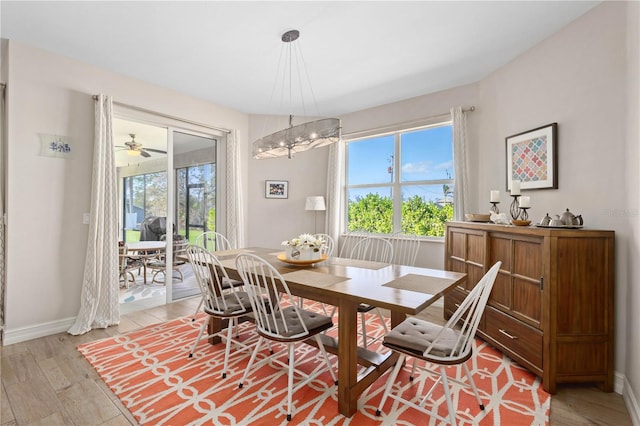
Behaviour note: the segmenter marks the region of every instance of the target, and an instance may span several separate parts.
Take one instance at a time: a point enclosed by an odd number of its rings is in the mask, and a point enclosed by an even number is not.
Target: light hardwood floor
[[[199,302],[199,298],[190,298],[170,304],[122,315],[120,325],[106,329],[94,330],[80,337],[62,333],[0,348],[2,360],[1,371],[0,425],[100,425],[111,426],[136,424],[135,420],[102,381],[96,372],[76,349],[77,344],[100,339],[137,329],[151,324],[191,315]],[[604,393],[593,386],[559,386],[558,393],[552,397],[550,421],[551,425],[631,425],[632,423],[621,396],[614,393]],[[433,321],[442,321],[442,306],[429,307],[421,316]]]

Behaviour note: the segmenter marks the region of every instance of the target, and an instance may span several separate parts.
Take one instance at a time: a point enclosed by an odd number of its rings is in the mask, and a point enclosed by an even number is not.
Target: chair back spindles
[[[416,235],[404,235],[400,233],[396,233],[391,237],[389,239],[393,246],[393,259],[391,263],[400,265],[415,266],[420,246],[420,238]]]
[[[274,338],[281,338],[294,339],[299,335],[308,335],[309,331],[292,296],[286,281],[278,271],[264,259],[252,254],[242,254],[237,256],[236,261],[237,269],[243,280],[245,290],[249,296],[258,330],[267,336]],[[299,323],[303,330],[296,334],[291,334],[292,332],[289,328],[290,320],[285,319],[284,303],[293,307]]]
[[[230,250],[235,248],[224,235],[215,231],[207,231],[197,236],[194,245],[200,246],[205,248],[210,251],[221,251]]]
[[[391,242],[383,238],[370,236],[359,241],[352,249],[349,257],[353,259],[385,263],[391,263],[393,258],[394,251]]]

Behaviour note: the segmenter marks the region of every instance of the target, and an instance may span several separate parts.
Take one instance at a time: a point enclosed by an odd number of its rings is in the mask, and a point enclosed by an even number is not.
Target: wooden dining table
[[[231,279],[241,279],[236,268],[235,257],[241,253],[252,253],[264,258],[280,272],[294,295],[338,307],[338,339],[323,334],[323,343],[328,351],[338,356],[338,407],[341,414],[350,417],[357,411],[357,403],[359,396],[389,368],[395,364],[398,355],[393,352],[381,353],[368,350],[358,346],[357,321],[357,308],[361,302],[390,310],[392,328],[406,319],[406,315],[415,315],[440,298],[445,293],[466,279],[466,274],[425,268],[386,264],[343,258],[331,257],[322,262],[309,265],[294,265],[281,261],[277,257],[283,250],[253,247],[249,248],[215,252]],[[211,333],[220,330],[223,324],[219,319],[211,318],[209,328]]]

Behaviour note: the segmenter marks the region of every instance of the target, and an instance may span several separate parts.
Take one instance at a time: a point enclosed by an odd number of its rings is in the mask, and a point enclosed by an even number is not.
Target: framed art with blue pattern
[[[521,189],[558,189],[557,152],[557,123],[552,123],[547,125],[513,135],[506,138],[506,147],[507,169],[506,179],[507,191],[511,191],[511,182],[518,179],[521,183]]]

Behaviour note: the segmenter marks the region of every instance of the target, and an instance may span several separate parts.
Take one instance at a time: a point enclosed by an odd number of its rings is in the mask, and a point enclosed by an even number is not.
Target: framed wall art
[[[506,138],[506,157],[507,161],[506,187],[510,192],[512,180],[520,180],[522,189],[558,189],[557,134],[557,123],[552,123],[547,125],[510,136]]]
[[[40,150],[39,155],[44,156],[58,158],[72,158],[72,149],[71,144],[66,136],[46,134],[39,134],[40,140]]]
[[[265,180],[265,197],[268,198],[284,199],[288,198],[288,181]]]

